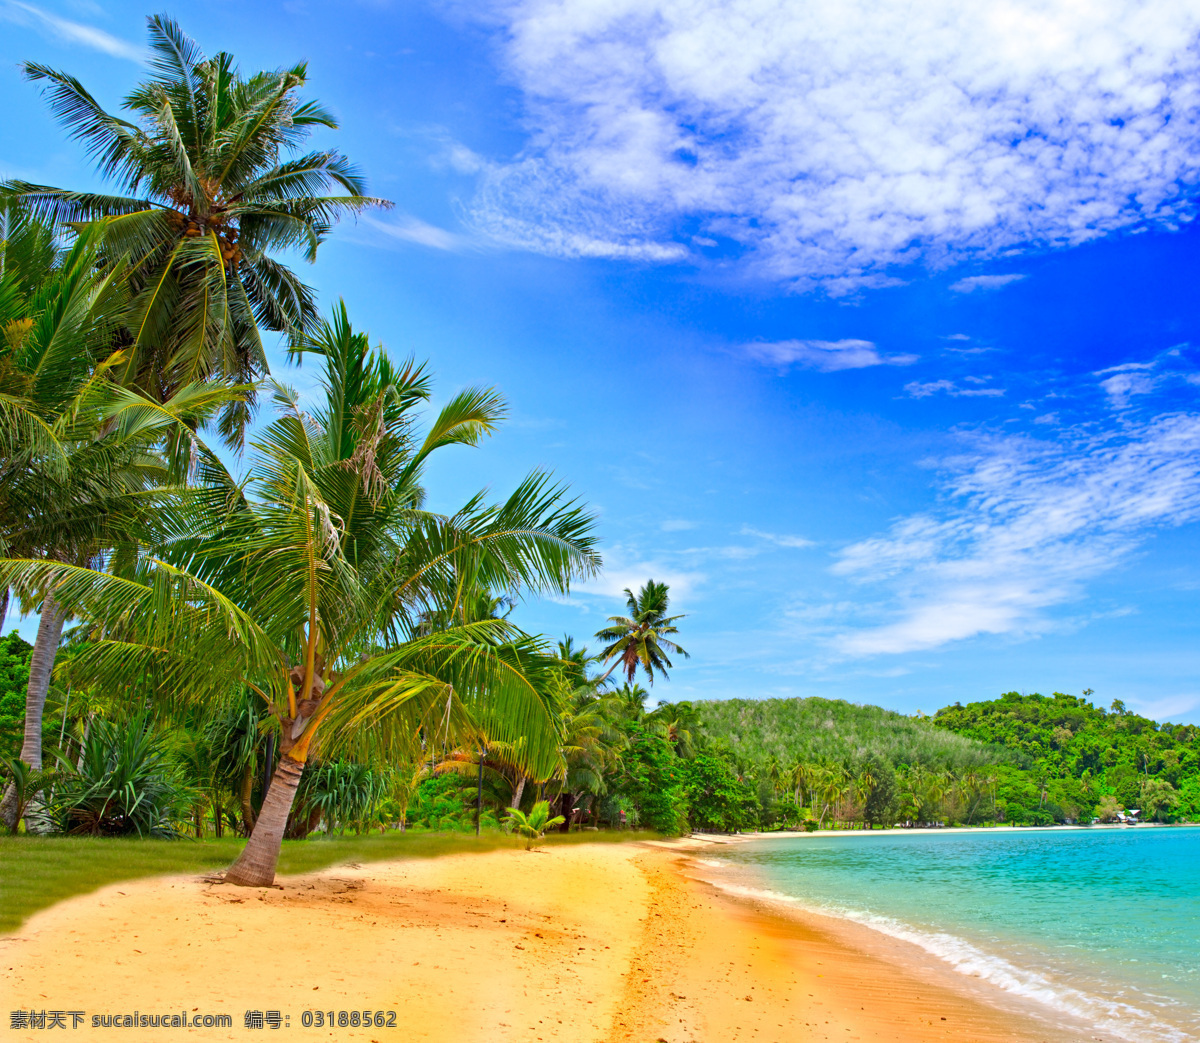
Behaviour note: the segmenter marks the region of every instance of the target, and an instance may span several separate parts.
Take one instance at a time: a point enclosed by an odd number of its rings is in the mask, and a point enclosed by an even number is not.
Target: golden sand
[[[73,899],[32,917],[17,934],[0,939],[0,1010],[7,1039],[46,1040],[49,1030],[8,1031],[11,1010],[85,1011],[87,1020],[68,1038],[241,1040],[285,1033],[291,1039],[372,1040],[378,1043],[535,1041],[704,1043],[867,1040],[906,1043],[1076,1040],[972,993],[901,946],[881,944],[871,931],[817,918],[784,917],[726,897],[688,876],[689,853],[683,845],[587,844],[529,852],[513,850],[337,868],[283,880],[279,889],[241,889],[184,876],[132,882]],[[232,1028],[118,1030],[92,1027],[92,1015],[179,1013],[232,1015]],[[394,1027],[303,1027],[304,1012],[396,1011]],[[291,1027],[246,1030],[246,1011],[279,1012]]]

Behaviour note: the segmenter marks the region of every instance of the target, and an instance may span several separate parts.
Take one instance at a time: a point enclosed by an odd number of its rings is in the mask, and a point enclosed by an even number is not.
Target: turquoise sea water
[[[959,969],[1055,1011],[1086,1019],[1106,1037],[1149,1043],[1200,1040],[1200,827],[989,831],[927,834],[884,833],[775,839],[722,848],[718,858],[702,859],[726,886],[756,888],[777,900],[851,918],[917,944]]]

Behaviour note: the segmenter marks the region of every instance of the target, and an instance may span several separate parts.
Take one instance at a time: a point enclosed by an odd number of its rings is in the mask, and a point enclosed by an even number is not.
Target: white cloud
[[[1200,705],[1200,695],[1192,693],[1169,696],[1151,701],[1146,701],[1133,696],[1125,700],[1134,711],[1142,715],[1161,722],[1179,718]]]
[[[1161,378],[1150,372],[1156,368],[1156,363],[1130,363],[1107,368],[1096,372],[1096,377],[1111,374],[1099,383],[1109,398],[1110,405],[1119,410],[1128,406],[1131,398],[1138,395],[1150,394],[1161,383]]]
[[[880,279],[890,266],[991,256],[1030,244],[1074,244],[1147,220],[1171,224],[1191,217],[1190,190],[1200,181],[1200,48],[1200,0],[925,0],[853,0],[824,4],[761,0],[467,0],[500,34],[507,73],[523,95],[528,145],[514,160],[485,168],[471,214],[479,228],[501,240],[546,253],[676,260],[690,255],[683,241],[697,235],[722,244],[721,263],[738,260],[760,276],[798,282]]]
[[[943,392],[952,397],[1000,397],[1006,393],[1003,388],[983,387],[962,388],[946,378],[929,382],[911,382],[905,385],[904,390],[910,398],[924,398]],[[977,384],[982,382],[984,378],[965,377],[966,381]]]
[[[677,603],[691,595],[707,578],[704,572],[677,568],[656,560],[643,560],[629,556],[618,546],[607,553],[604,571],[600,575],[573,587],[572,595],[585,595],[620,601],[603,610],[611,614],[624,613],[624,589],[630,589],[636,593],[650,578],[668,584],[672,602]]]
[[[841,632],[834,641],[840,652],[853,655],[910,652],[984,634],[1033,635],[1049,626],[1046,610],[1081,597],[1087,581],[1121,564],[1155,528],[1184,524],[1200,519],[1200,415],[1175,413],[1094,441],[1052,442],[1023,437],[983,439],[971,453],[947,465],[942,509],[897,520],[888,534],[854,543],[842,552],[833,572],[866,584],[883,584],[887,592],[888,621]]]
[[[683,519],[669,519],[662,522],[660,526],[661,531],[668,532],[672,532],[689,530],[695,528],[695,522]]]
[[[957,293],[972,293],[976,290],[989,290],[998,289],[1017,281],[1023,280],[1026,276],[1022,274],[1003,274],[1001,275],[986,275],[974,276],[960,279],[949,286],[950,290]]]
[[[412,215],[401,214],[382,219],[367,215],[361,215],[360,220],[365,224],[391,238],[444,251],[454,251],[462,248],[464,241],[460,236],[434,225],[428,223]]]
[[[1104,389],[1114,407],[1121,408],[1127,406],[1132,396],[1150,394],[1157,386],[1160,380],[1151,374],[1140,372],[1123,372],[1114,375],[1100,382],[1100,386]]]
[[[882,356],[873,342],[854,339],[836,341],[810,340],[790,340],[775,342],[756,342],[743,345],[744,353],[758,361],[786,368],[793,364],[828,372],[840,370],[865,368],[880,365],[910,365],[919,357],[909,354]]]
[[[117,57],[139,62],[145,59],[145,49],[92,26],[62,18],[33,5],[13,0],[0,0],[0,18],[21,25],[33,28],[62,42],[81,45]]]
[[[1098,383],[1106,394],[1113,409],[1122,410],[1129,407],[1133,398],[1151,394],[1160,388],[1180,381],[1193,385],[1200,384],[1200,375],[1192,369],[1182,350],[1191,345],[1181,344],[1163,351],[1151,361],[1120,364],[1097,371],[1092,375],[1105,378]]]
[[[781,547],[800,549],[815,546],[814,541],[797,535],[772,533],[760,530],[744,524],[738,534],[753,536]]]
[[[678,552],[678,556],[685,556],[693,561],[699,561],[703,563],[711,563],[722,560],[729,561],[745,561],[755,557],[760,553],[760,548],[743,545],[725,545],[723,546],[700,546],[685,548]]]

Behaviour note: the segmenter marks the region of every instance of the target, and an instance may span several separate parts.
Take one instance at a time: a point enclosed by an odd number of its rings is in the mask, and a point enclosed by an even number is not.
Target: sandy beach
[[[771,909],[731,898],[693,878],[697,843],[556,845],[537,853],[513,850],[336,868],[308,876],[284,878],[276,889],[240,889],[187,876],[119,884],[63,903],[31,918],[17,934],[0,939],[4,1016],[21,1009],[56,1011],[85,1013],[77,1033],[101,1037],[113,1030],[91,1025],[94,1015],[230,1014],[232,1028],[146,1029],[139,1038],[247,1039],[246,1011],[277,1012],[294,1038],[394,1041],[664,1041],[668,1043],[795,1040],[960,1041],[1032,1043],[1090,1038],[1030,1017],[919,953],[858,925]],[[304,1027],[305,1011],[396,1011],[392,1027]],[[41,1040],[46,1031],[16,1029],[5,1038]]]

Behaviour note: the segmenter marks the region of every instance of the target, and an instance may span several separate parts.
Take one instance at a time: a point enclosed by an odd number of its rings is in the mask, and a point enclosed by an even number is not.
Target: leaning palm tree
[[[228,52],[206,57],[172,20],[162,15],[148,18],[152,76],[124,98],[129,119],[108,113],[75,77],[33,62],[23,66],[28,79],[45,82],[50,108],[74,137],[82,141],[103,175],[115,182],[119,195],[79,192],[15,181],[5,187],[55,222],[105,222],[105,238],[110,256],[129,256],[134,297],[120,379],[163,401],[180,387],[217,375],[246,384],[268,370],[258,327],[285,333],[294,347],[317,319],[312,292],[276,255],[296,249],[310,262],[340,215],[384,203],[366,196],[364,181],[350,162],[335,150],[299,152],[314,127],[337,128],[335,117],[317,103],[297,97],[307,80],[306,64],[244,76]],[[227,406],[221,421],[224,436],[238,444],[254,404],[250,398]]]
[[[165,700],[209,699],[237,684],[256,692],[276,722],[281,756],[247,845],[225,878],[243,886],[270,884],[298,784],[309,758],[388,756],[395,764],[418,760],[420,744],[471,734],[481,720],[500,742],[526,738],[531,756],[553,768],[559,740],[541,676],[554,661],[548,650],[503,619],[487,619],[421,635],[420,624],[452,592],[483,589],[568,592],[571,581],[598,569],[591,517],[544,474],[533,473],[502,504],[488,505],[479,494],[451,517],[422,508],[424,465],[440,446],[476,443],[493,428],[504,409],[494,392],[470,389],[452,398],[423,435],[417,429],[413,410],[430,395],[425,369],[410,362],[398,367],[351,327],[343,304],[303,347],[324,360],[324,402],[308,412],[289,388],[274,386],[277,419],[262,431],[248,476],[239,483],[212,457],[201,458],[195,487],[171,491],[154,515],[129,527],[142,552],[121,574],[27,560],[0,561],[0,579],[24,594],[55,582],[93,627],[93,640],[71,663],[78,673],[117,686],[132,672],[153,672]]]
[[[656,669],[666,678],[667,668],[673,666],[666,653],[670,652],[690,658],[689,653],[668,637],[678,632],[674,624],[682,615],[666,616],[669,600],[667,585],[650,579],[635,596],[629,588],[624,589],[630,616],[610,616],[607,626],[596,634],[597,639],[610,643],[600,653],[601,660],[615,660],[601,679],[605,680],[619,665],[624,670],[628,683],[632,684],[639,666],[643,669],[650,683],[654,683]]]

